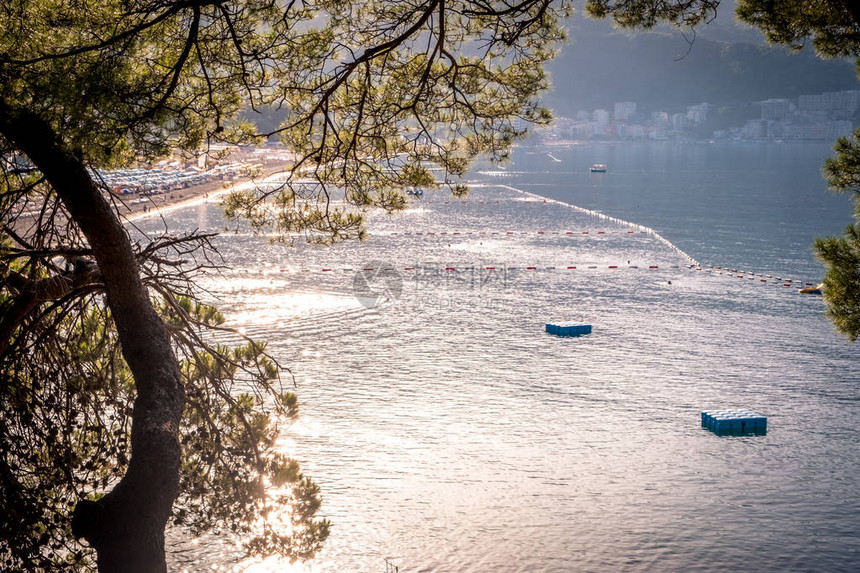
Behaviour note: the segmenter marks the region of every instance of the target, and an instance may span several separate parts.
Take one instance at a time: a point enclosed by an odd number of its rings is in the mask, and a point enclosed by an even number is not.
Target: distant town
[[[830,141],[852,134],[860,105],[860,90],[842,91],[800,96],[796,100],[775,98],[761,101],[749,108],[760,108],[760,117],[747,119],[738,125],[722,125],[717,129],[707,129],[720,122],[711,121],[720,110],[715,104],[703,103],[687,107],[685,111],[676,113],[664,111],[642,112],[635,101],[616,102],[612,109],[580,110],[574,118],[557,116],[552,127],[537,131],[535,135],[545,140],[582,140],[601,139],[626,140],[715,139],[754,140],[813,140]]]
[[[535,137],[546,143],[580,140],[696,140],[833,141],[839,137],[853,134],[856,119],[860,119],[860,90],[847,90],[813,95],[803,95],[796,99],[768,99],[745,106],[745,113],[758,112],[759,117],[740,120],[740,125],[724,126],[738,114],[721,114],[721,108],[708,102],[689,106],[682,112],[653,111],[649,113],[641,110],[635,101],[616,102],[610,109],[580,110],[574,118],[557,117],[550,127],[534,131]],[[209,186],[214,190],[239,178],[269,170],[274,166],[288,164],[294,157],[283,145],[272,142],[262,147],[221,146],[195,158],[175,156],[145,167],[97,173],[114,195],[130,195],[127,205],[149,205],[157,195],[161,201],[182,196],[182,190],[191,187]]]

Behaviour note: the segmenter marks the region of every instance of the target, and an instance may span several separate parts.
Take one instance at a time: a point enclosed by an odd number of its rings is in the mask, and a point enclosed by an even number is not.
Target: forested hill
[[[587,19],[580,8],[567,24],[570,40],[548,67],[552,75],[553,91],[544,97],[544,103],[553,109],[557,116],[574,116],[578,110],[611,109],[616,101],[635,101],[641,111],[681,111],[687,106],[704,102],[741,109],[743,119],[758,116],[758,109],[746,104],[770,98],[795,98],[800,95],[860,88],[853,62],[820,60],[811,50],[793,54],[784,48],[767,46],[761,31],[735,23],[733,16],[734,2],[724,0],[717,19],[701,29],[695,37],[666,27],[657,32],[634,32],[616,30],[608,21]],[[263,110],[261,114],[247,113],[247,117],[267,131],[276,129],[285,116],[284,110]]]
[[[554,88],[545,101],[560,116],[573,116],[579,109],[611,108],[615,101],[635,101],[642,110],[680,111],[684,106],[707,102],[721,105],[775,98],[793,98],[799,95],[860,88],[852,61],[822,61],[810,50],[790,54],[786,49],[750,43],[760,33],[735,25],[715,24],[711,29],[711,36],[726,40],[741,39],[745,42],[714,41],[709,39],[709,27],[704,27],[695,37],[692,46],[678,30],[634,34],[614,29],[608,22],[586,19],[579,12],[569,23],[570,42],[550,65]]]

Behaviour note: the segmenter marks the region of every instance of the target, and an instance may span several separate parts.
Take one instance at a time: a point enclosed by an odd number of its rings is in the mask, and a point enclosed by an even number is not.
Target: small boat
[[[802,294],[822,295],[823,293],[824,283],[820,283],[814,287],[802,288],[797,291]]]
[[[593,173],[605,173],[607,170],[607,166],[604,164],[596,163],[595,162],[589,170]]]

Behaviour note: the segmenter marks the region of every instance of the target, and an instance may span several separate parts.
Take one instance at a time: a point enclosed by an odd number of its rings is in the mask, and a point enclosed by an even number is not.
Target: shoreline
[[[126,201],[123,196],[111,195],[110,200],[120,212],[121,219],[128,223],[152,216],[159,216],[180,209],[189,207],[216,200],[242,187],[251,186],[257,181],[262,181],[276,174],[286,171],[287,164],[283,163],[257,177],[242,177],[235,181],[214,181],[159,195],[153,195]]]
[[[152,196],[132,200],[135,202],[125,202],[122,197],[115,196],[111,198],[114,205],[120,212],[120,217],[127,223],[154,216],[159,216],[176,210],[201,204],[218,198],[231,192],[238,186],[250,183],[249,181],[240,181],[225,187],[217,183],[211,183],[187,188],[177,192],[156,196]]]

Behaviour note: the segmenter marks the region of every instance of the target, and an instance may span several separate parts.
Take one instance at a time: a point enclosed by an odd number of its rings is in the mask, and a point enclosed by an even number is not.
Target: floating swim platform
[[[767,431],[767,417],[747,409],[726,410],[706,411],[701,412],[701,426],[720,436],[725,435],[765,435]]]
[[[557,323],[559,324],[546,323],[546,332],[557,336],[568,337],[576,337],[587,334],[591,334],[593,325],[580,323]]]

